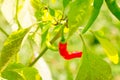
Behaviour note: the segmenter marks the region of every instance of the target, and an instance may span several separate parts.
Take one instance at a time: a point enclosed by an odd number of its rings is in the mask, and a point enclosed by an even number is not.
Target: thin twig
[[[86,46],[85,42],[81,34],[79,34],[84,46]]]
[[[20,30],[22,28],[20,23],[18,19],[18,10],[19,0],[16,0],[16,10],[15,19],[17,24]]]
[[[0,30],[8,37],[9,35],[5,32],[7,31],[4,31],[0,26]]]

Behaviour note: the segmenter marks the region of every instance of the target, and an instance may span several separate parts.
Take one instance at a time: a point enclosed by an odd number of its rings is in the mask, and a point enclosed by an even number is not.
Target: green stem
[[[64,32],[64,27],[63,25],[61,32],[61,42],[63,43],[67,41],[65,41]]]
[[[79,34],[84,46],[86,46],[85,42],[82,35],[80,34]]]
[[[31,52],[34,57],[34,49],[32,43],[34,42],[33,39],[29,38],[28,39],[29,45],[31,49],[32,52]],[[26,64],[29,65],[29,63],[33,60],[31,60]],[[31,36],[30,35],[30,37],[31,37]]]
[[[42,55],[43,57],[43,54],[47,51],[48,47],[47,46],[43,46],[45,47],[41,50],[39,55],[33,62],[29,64],[29,66],[33,66],[39,59]],[[50,42],[52,44],[59,38],[60,34],[61,29],[56,35]]]
[[[9,35],[5,32],[7,31],[4,31],[0,26],[0,30],[8,37]]]
[[[39,56],[31,63],[30,62],[29,66],[33,66],[39,59],[47,50],[48,48],[45,46],[41,51]]]
[[[19,0],[16,0],[16,9],[15,20],[20,30],[22,28],[20,23],[18,19],[18,10]]]

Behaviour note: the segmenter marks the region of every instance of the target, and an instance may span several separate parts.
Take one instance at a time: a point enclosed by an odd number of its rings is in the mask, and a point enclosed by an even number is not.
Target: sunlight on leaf
[[[52,0],[53,5],[56,1],[57,0]]]
[[[107,39],[102,31],[95,31],[94,34],[95,36],[98,40],[104,49],[105,52],[110,60],[115,64],[117,64],[119,61],[118,51],[117,50],[111,42]]]
[[[43,21],[53,21],[54,19],[53,18],[48,11],[49,10],[44,10],[44,16],[42,18]]]
[[[55,11],[55,9],[58,10],[62,10],[63,8],[63,3],[62,5],[63,0],[48,0],[48,2],[47,2],[50,8],[54,9]]]
[[[91,0],[76,0],[69,5],[68,18],[68,26],[70,29],[69,34],[69,38],[78,28],[79,26],[80,28],[81,24],[82,26],[85,21],[87,17],[88,18],[89,15],[87,14],[90,13],[91,7]]]
[[[2,78],[0,75],[0,80],[6,80],[8,79]]]
[[[43,5],[42,4],[40,0],[30,0],[30,2],[32,6],[33,7],[37,10],[40,10],[40,7],[41,9]]]
[[[6,65],[11,59],[15,54],[17,54],[20,49],[22,41],[23,41],[23,39],[28,32],[30,28],[25,28],[27,29],[20,30],[12,33],[7,39],[4,43],[4,45],[1,52],[0,61],[0,70],[1,72],[3,68],[4,69],[6,66]]]
[[[68,33],[69,32],[69,28],[65,27],[64,29],[64,33]]]

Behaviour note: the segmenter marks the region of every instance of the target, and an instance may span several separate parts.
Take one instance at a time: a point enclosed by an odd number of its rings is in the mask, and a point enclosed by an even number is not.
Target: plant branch
[[[47,50],[48,49],[47,46],[44,46],[44,47],[40,52],[39,56],[31,63],[30,62],[29,66],[33,66],[39,59],[42,55],[43,57],[43,55]],[[60,36],[60,34],[61,28],[55,36],[50,42],[52,45]]]
[[[19,0],[16,0],[16,9],[15,20],[20,30],[22,28],[20,23],[18,19],[18,10]]]
[[[80,34],[79,34],[84,46],[86,46],[85,42],[82,35]]]
[[[0,26],[0,30],[8,37],[9,35],[5,32],[7,31],[4,31]]]

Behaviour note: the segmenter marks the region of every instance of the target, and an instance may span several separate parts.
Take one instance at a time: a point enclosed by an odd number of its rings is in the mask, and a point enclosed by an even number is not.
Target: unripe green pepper
[[[115,17],[119,20],[120,20],[120,7],[117,5],[116,0],[105,0],[107,5],[109,9]]]
[[[92,15],[91,15],[90,19],[89,19],[87,24],[83,30],[82,33],[83,34],[89,29],[96,19],[99,14],[101,7],[103,3],[103,0],[94,0],[93,7]]]

